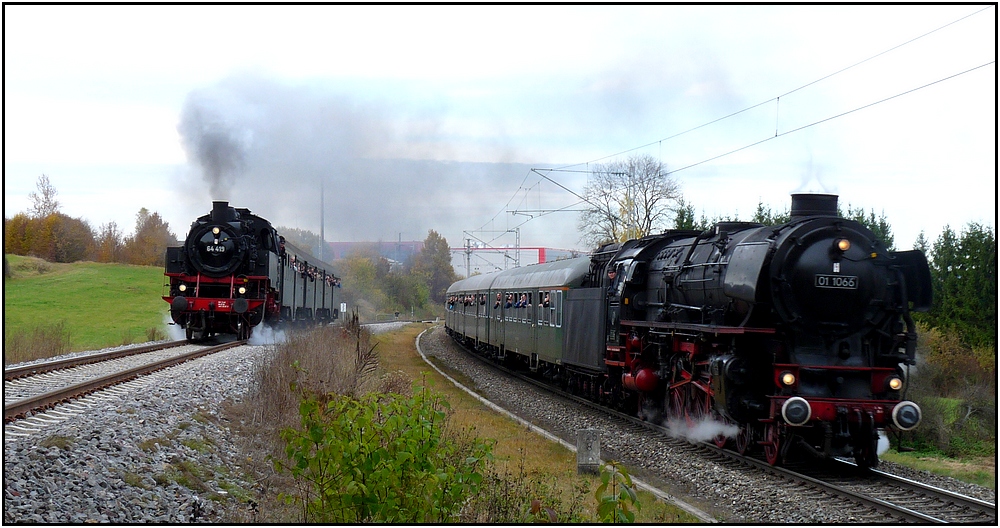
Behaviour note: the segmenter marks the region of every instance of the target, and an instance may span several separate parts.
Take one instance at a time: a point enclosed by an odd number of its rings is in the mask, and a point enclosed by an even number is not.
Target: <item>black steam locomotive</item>
[[[716,444],[731,444],[741,452],[761,446],[769,463],[778,464],[795,444],[823,456],[853,456],[862,467],[876,466],[879,429],[911,430],[921,421],[921,410],[906,398],[906,368],[915,363],[916,330],[910,311],[926,311],[931,305],[930,273],[925,256],[920,251],[888,251],[871,231],[858,222],[838,216],[836,195],[793,194],[790,222],[774,226],[737,222],[719,223],[707,231],[670,231],[600,248],[590,256],[466,278],[449,287],[447,329],[456,339],[501,361],[519,365],[600,403],[682,427],[709,421],[720,426]]]
[[[263,322],[272,325],[283,323],[310,324],[328,323],[338,318],[337,293],[340,282],[328,265],[284,240],[266,219],[252,214],[248,209],[230,207],[226,201],[214,201],[212,213],[200,217],[193,223],[183,246],[167,248],[165,262],[166,289],[163,299],[170,304],[170,314],[173,322],[184,327],[188,341],[198,341],[215,334],[235,334],[238,339],[248,339],[253,328]]]

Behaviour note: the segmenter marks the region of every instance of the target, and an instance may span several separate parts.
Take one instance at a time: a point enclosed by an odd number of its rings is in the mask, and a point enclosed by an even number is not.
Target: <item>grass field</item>
[[[44,334],[59,325],[67,335],[68,351],[89,350],[148,340],[154,330],[161,339],[165,334],[167,305],[162,299],[163,269],[159,267],[85,262],[66,264],[49,263],[36,258],[6,255],[13,276],[4,280],[4,362],[22,361],[29,358],[8,357],[8,344],[18,336],[30,336],[39,328]]]

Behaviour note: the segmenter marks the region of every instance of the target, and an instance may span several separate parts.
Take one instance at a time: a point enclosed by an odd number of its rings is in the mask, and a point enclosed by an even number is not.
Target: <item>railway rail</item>
[[[159,360],[135,367],[84,381],[65,387],[35,395],[9,403],[5,400],[4,411],[4,423],[10,422],[33,413],[116,384],[200,357],[245,344],[246,341],[235,341],[227,343],[202,348],[186,353]],[[152,346],[154,350],[165,348],[161,344]],[[110,359],[105,356],[104,360]]]
[[[698,450],[722,459],[725,463],[747,465],[822,493],[845,499],[862,510],[879,512],[887,516],[879,522],[997,524],[997,510],[994,504],[877,470],[862,470],[852,463],[838,460],[833,463],[798,467],[772,466],[761,458],[743,455],[728,449],[721,449],[711,443],[698,444]],[[669,429],[605,407],[553,387],[522,373],[505,368],[456,343],[469,356],[506,374],[563,398],[623,421],[630,429],[643,428],[662,436],[663,441],[682,449],[691,448],[689,442],[672,438]]]
[[[9,381],[20,378],[68,368],[101,362],[123,357],[135,355],[181,346],[188,344],[187,340],[179,340],[163,343],[159,343],[100,353],[79,356],[58,360],[36,363],[4,369],[4,380]]]

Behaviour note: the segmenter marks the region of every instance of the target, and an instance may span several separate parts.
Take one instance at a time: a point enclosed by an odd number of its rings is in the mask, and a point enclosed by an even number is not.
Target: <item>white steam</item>
[[[254,345],[272,345],[286,342],[286,335],[284,330],[276,330],[269,326],[263,325],[259,325],[253,329],[247,344]]]
[[[803,174],[798,188],[791,193],[794,194],[804,193],[815,194],[839,194],[837,191],[837,185],[829,181],[825,175],[825,170],[822,165],[814,164],[811,153],[810,155],[806,170]]]
[[[885,453],[889,449],[890,445],[890,441],[886,436],[883,430],[878,430],[879,437],[877,447],[877,451],[878,457]]]
[[[739,426],[720,422],[711,418],[704,418],[690,425],[683,418],[670,418],[666,425],[669,430],[670,437],[684,439],[691,443],[698,443],[710,441],[721,435],[730,438],[735,438],[739,432]]]
[[[169,339],[174,341],[186,339],[185,331],[181,326],[174,324],[168,313],[164,317],[164,323],[166,330]]]

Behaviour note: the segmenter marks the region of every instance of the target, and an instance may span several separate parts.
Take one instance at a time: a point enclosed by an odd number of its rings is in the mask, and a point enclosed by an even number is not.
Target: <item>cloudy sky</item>
[[[4,215],[27,211],[39,175],[49,176],[65,214],[86,219],[94,228],[112,221],[129,234],[141,206],[160,213],[178,236],[218,198],[249,209],[279,225],[319,231],[321,188],[324,198],[326,239],[332,241],[421,240],[434,228],[456,248],[469,236],[496,245],[515,243],[511,230],[519,228],[521,245],[581,249],[576,197],[559,185],[581,194],[590,167],[632,154],[648,154],[663,161],[698,214],[750,217],[760,201],[779,211],[787,207],[792,191],[833,192],[846,204],[887,215],[900,249],[908,249],[921,231],[933,242],[946,224],[958,230],[970,221],[996,226],[996,6],[977,5],[829,6],[148,6],[4,5]]]

